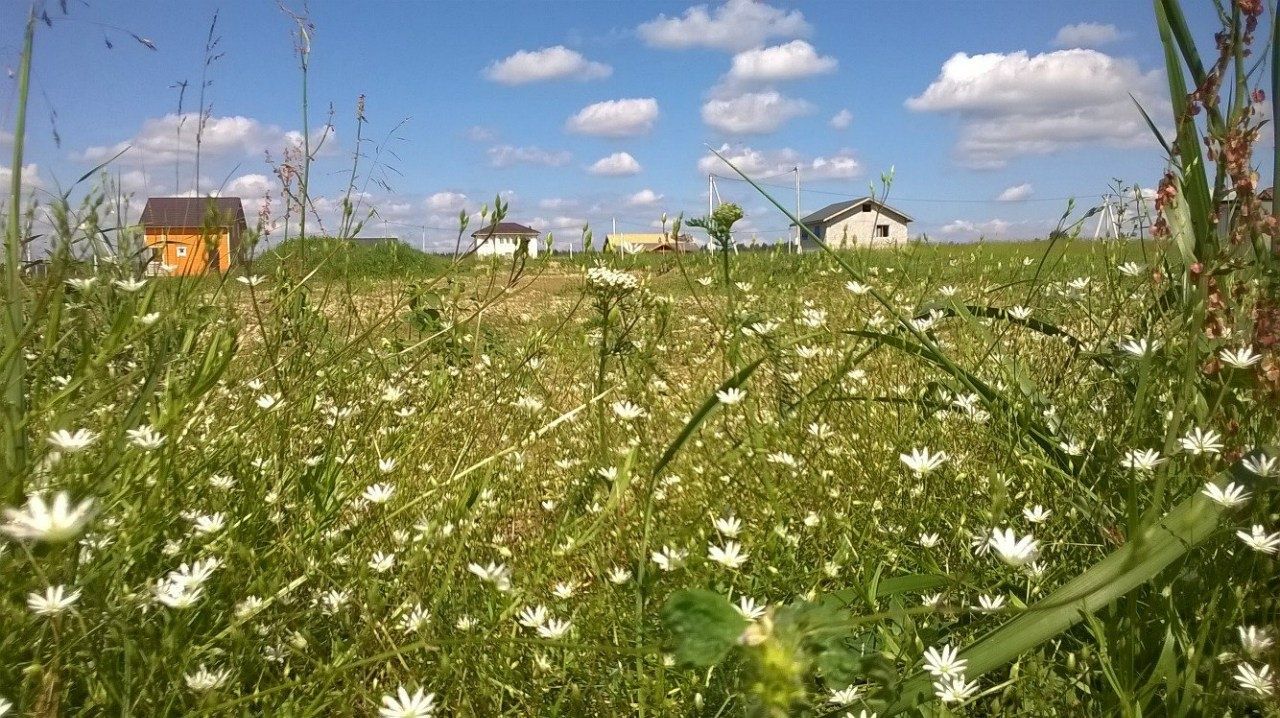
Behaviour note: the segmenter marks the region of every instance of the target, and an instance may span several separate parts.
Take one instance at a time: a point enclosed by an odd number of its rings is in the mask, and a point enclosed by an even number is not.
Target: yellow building
[[[238,262],[242,235],[247,226],[241,199],[233,197],[154,197],[147,200],[140,223],[144,230],[146,246],[153,251],[148,268],[151,274],[196,275],[212,271],[227,272]]]
[[[687,235],[681,235],[677,240],[664,233],[617,233],[607,235],[604,246],[606,250],[626,254],[649,252],[670,252],[693,251],[698,248],[696,243]]]

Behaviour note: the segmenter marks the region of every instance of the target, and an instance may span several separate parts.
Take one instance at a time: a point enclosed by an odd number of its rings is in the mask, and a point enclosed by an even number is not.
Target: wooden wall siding
[[[184,228],[146,228],[147,246],[160,248],[160,261],[174,268],[171,274],[182,276],[204,274],[215,268],[211,258],[207,255],[204,231],[200,229]],[[224,273],[231,268],[236,247],[232,246],[229,232],[224,231],[218,236],[217,243],[218,247],[216,269]],[[181,248],[185,248],[186,257],[180,256]]]

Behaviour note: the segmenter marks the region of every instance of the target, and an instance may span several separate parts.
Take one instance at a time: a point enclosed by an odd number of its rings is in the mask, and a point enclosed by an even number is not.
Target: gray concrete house
[[[809,229],[832,248],[851,248],[857,246],[878,246],[902,244],[908,240],[908,224],[914,221],[912,217],[873,198],[863,197],[847,201],[833,203],[802,218],[800,223]],[[817,248],[807,234],[802,234],[802,249]]]

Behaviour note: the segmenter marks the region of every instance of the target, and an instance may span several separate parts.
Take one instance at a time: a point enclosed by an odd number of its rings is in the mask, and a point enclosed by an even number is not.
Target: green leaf
[[[675,457],[700,426],[721,403],[714,392],[707,398],[699,409],[686,424],[679,435],[672,441],[652,470],[651,475],[657,477]],[[729,388],[740,388],[762,363],[765,357],[761,357],[746,366],[720,385],[716,391],[723,391]]]
[[[934,590],[951,585],[951,581],[947,576],[939,574],[910,574],[878,580],[874,586],[874,597],[878,599],[905,593],[914,593]],[[827,593],[821,599],[823,603],[839,606],[846,606],[861,598],[867,591],[861,588],[850,588]]]
[[[1216,235],[1212,234],[1211,217],[1213,210],[1201,143],[1194,117],[1190,114],[1187,99],[1188,93],[1183,68],[1178,55],[1180,50],[1191,71],[1198,86],[1203,74],[1198,55],[1177,0],[1155,0],[1157,25],[1164,49],[1165,61],[1176,134],[1174,141],[1177,151],[1175,160],[1181,172],[1181,181],[1178,190],[1178,203],[1182,208],[1184,225],[1191,228],[1190,234],[1181,240],[1175,235],[1175,242],[1189,241],[1197,257],[1208,256],[1216,246]],[[1212,108],[1209,122],[1215,123]],[[1170,230],[1176,231],[1170,218]]]
[[[944,316],[955,316],[970,319],[964,313],[982,317],[1001,320],[1050,337],[1058,338],[1077,351],[1087,352],[1090,360],[1119,377],[1117,364],[1110,356],[1089,352],[1087,346],[1073,335],[1058,325],[1038,318],[1018,319],[1010,315],[1008,309],[985,305],[963,304],[957,308],[948,306],[937,307],[935,311],[941,311]],[[921,319],[929,315],[928,311],[918,313],[915,318]]]
[[[700,667],[709,667],[721,661],[737,643],[748,623],[724,596],[704,589],[681,590],[671,596],[661,613],[664,626],[675,635],[677,641],[676,656],[681,662]]]
[[[1058,438],[1045,424],[1026,414],[1018,414],[1012,401],[983,382],[974,374],[948,361],[944,355],[930,347],[910,341],[902,336],[869,330],[844,330],[844,334],[872,339],[911,355],[917,356],[949,373],[980,396],[989,410],[1006,412],[1015,417],[1023,427],[1027,437],[1052,459],[1057,466],[1067,472],[1070,468],[1070,459],[1057,444]]]
[[[831,685],[843,686],[853,683],[859,676],[861,665],[861,650],[855,650],[853,639],[853,626],[843,613],[828,604],[803,603],[783,607],[777,610],[775,621],[775,633],[779,636],[789,636],[798,637],[806,656],[812,660],[819,674]]]
[[[1171,156],[1174,152],[1163,134],[1147,112],[1131,93],[1130,97],[1145,121],[1148,127],[1165,152],[1166,156]]]
[[[1166,568],[1212,535],[1218,526],[1223,509],[1204,497],[1197,493],[1174,508],[1163,520],[1140,533],[1132,540],[1013,619],[962,650],[959,655],[968,661],[967,676],[972,679],[1004,665],[1025,652],[1055,637],[1132,590],[1153,580]],[[932,676],[920,671],[903,683],[898,699],[882,715],[896,715],[930,699]]]
[[[1165,215],[1169,230],[1172,243],[1176,246],[1185,264],[1189,265],[1196,261],[1196,238],[1195,229],[1192,222],[1190,207],[1182,192],[1181,182],[1175,179],[1175,185],[1178,190],[1178,196],[1165,207]]]
[[[1272,12],[1273,19],[1272,40],[1270,44],[1271,62],[1271,81],[1269,98],[1271,106],[1273,150],[1273,179],[1280,175],[1280,122],[1274,121],[1280,114],[1280,43],[1276,42],[1280,35],[1280,13]],[[1280,217],[1280,202],[1271,201],[1271,213],[1273,217]],[[1280,238],[1273,230],[1272,237],[1272,247],[1280,243]]]
[[[1165,636],[1160,655],[1147,681],[1138,692],[1147,701],[1158,693],[1162,684],[1167,683],[1170,678],[1176,675],[1177,669],[1177,641],[1171,627],[1166,627]]]

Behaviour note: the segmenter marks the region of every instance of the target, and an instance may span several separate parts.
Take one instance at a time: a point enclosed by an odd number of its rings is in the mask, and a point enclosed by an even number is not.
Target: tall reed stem
[[[20,341],[25,321],[25,286],[21,277],[20,268],[23,239],[20,223],[26,114],[29,96],[30,72],[36,16],[34,3],[28,15],[18,74],[18,96],[11,170],[10,194],[5,243],[5,343],[13,347]],[[25,421],[26,411],[26,360],[22,351],[14,351],[5,369],[5,423],[5,472],[12,480],[7,492],[10,500],[17,502],[23,496],[27,446]]]

